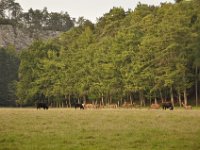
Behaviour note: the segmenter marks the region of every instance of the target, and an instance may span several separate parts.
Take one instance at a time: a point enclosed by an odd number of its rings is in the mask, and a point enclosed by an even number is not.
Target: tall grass
[[[113,109],[91,110],[58,109],[41,110],[31,109],[12,109],[0,108],[0,150],[78,150],[132,150],[136,149],[143,150],[189,150],[196,150],[200,149],[200,110],[179,110],[171,111],[140,109]]]

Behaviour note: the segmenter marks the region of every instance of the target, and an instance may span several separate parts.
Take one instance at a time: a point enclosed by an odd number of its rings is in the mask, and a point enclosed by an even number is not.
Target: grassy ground
[[[143,150],[200,150],[200,110],[177,110],[171,111],[140,109],[119,109],[85,110],[63,109],[38,110],[29,108],[30,109],[16,109],[0,108],[0,150],[78,150],[135,150],[133,149]]]

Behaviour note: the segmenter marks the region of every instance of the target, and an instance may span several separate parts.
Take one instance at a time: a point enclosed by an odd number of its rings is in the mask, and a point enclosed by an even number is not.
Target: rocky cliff
[[[57,36],[62,32],[56,31],[31,31],[26,29],[20,28],[14,28],[13,26],[9,25],[0,25],[0,47],[4,47],[10,44],[15,46],[17,50],[20,50],[28,47],[34,40],[39,38],[42,39],[47,39],[52,38]]]

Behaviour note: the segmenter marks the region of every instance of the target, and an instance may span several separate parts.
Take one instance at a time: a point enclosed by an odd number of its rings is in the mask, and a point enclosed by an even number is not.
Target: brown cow
[[[124,108],[133,108],[134,106],[135,105],[127,102],[123,102],[125,103],[121,106]]]
[[[104,105],[99,104],[95,104],[94,107],[94,108],[99,109],[105,108],[104,107]]]
[[[160,105],[158,104],[151,104],[150,108],[153,109],[159,109],[160,107]]]
[[[113,104],[115,103],[111,104],[107,104],[106,107],[107,108],[112,108],[116,109],[117,108],[117,104]]]
[[[84,104],[84,108],[87,109],[89,109],[96,108],[94,104],[90,104],[88,103],[89,104]]]
[[[186,105],[182,102],[183,107],[186,109],[192,109],[192,106],[190,105]]]

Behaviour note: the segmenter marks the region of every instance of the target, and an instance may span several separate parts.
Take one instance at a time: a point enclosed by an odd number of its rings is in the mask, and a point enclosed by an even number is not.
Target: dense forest
[[[145,106],[155,102],[171,101],[176,106],[180,106],[182,101],[186,104],[198,105],[199,96],[200,74],[200,1],[196,0],[187,1],[183,0],[178,0],[174,3],[163,3],[159,6],[151,6],[139,3],[135,9],[126,11],[122,8],[113,8],[98,19],[96,24],[82,18],[79,18],[77,27],[70,27],[69,31],[64,32],[58,37],[47,41],[41,40],[35,41],[30,47],[15,54],[12,46],[0,49],[0,67],[1,72],[0,77],[1,82],[0,86],[0,105],[10,105],[15,103],[19,105],[32,105],[37,101],[46,101],[54,106],[70,106],[75,99],[86,102],[118,103],[122,104],[124,101],[133,102],[141,106]],[[54,23],[50,24],[46,22],[41,18],[36,22],[24,19],[27,17],[22,17],[28,27],[33,25],[39,28],[53,28]],[[58,23],[58,28],[64,30],[59,27],[62,23]],[[9,20],[16,19],[11,17]]]

